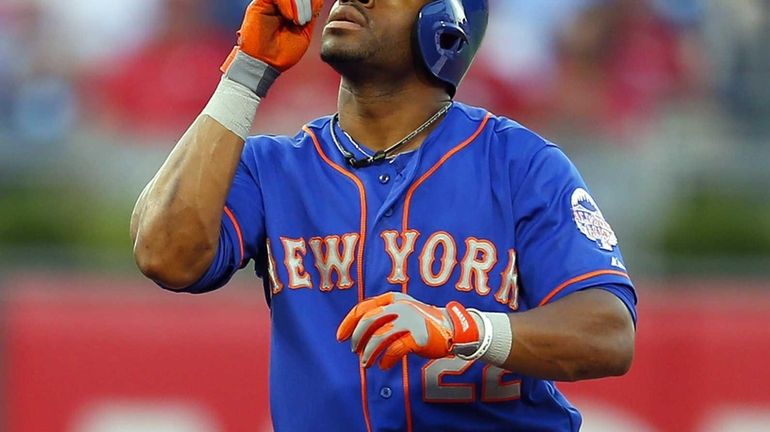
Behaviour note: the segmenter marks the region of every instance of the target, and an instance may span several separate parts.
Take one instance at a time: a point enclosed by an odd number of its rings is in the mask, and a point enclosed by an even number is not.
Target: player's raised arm
[[[170,288],[183,288],[192,284],[206,271],[216,253],[224,203],[239,162],[245,139],[250,130],[259,103],[279,74],[296,64],[307,51],[315,18],[324,0],[253,0],[248,7],[238,35],[238,43],[223,66],[223,78],[207,106],[178,142],[162,166],[140,195],[131,218],[131,233],[137,265],[145,275]]]

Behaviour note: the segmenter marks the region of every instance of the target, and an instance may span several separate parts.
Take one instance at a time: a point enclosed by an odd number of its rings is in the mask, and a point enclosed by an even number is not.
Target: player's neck
[[[353,139],[375,151],[383,150],[391,146],[416,129],[449,102],[450,98],[442,88],[430,87],[420,83],[408,86],[386,88],[369,85],[356,85],[343,81],[339,94],[338,107],[340,114],[340,125]],[[418,147],[433,127],[430,127],[411,141],[404,150]],[[441,122],[437,121],[434,126]]]

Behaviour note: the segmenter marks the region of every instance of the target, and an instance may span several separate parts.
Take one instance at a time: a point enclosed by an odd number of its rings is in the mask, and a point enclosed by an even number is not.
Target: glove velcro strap
[[[479,330],[476,322],[465,307],[456,301],[452,301],[446,305],[445,309],[449,317],[453,327],[453,344],[457,345],[462,344],[475,343],[479,343]]]
[[[453,352],[460,359],[468,361],[474,361],[482,357],[487,351],[492,343],[493,335],[491,328],[491,323],[486,315],[474,309],[466,310],[473,318],[473,315],[477,316],[481,322],[478,321],[472,318],[476,324],[476,329],[480,325],[482,326],[481,335],[481,339],[473,343],[469,343],[454,347]]]
[[[266,63],[244,53],[235,47],[223,66],[224,72],[224,76],[228,79],[244,86],[252,91],[261,98],[265,97],[269,89],[280,74],[280,72]]]

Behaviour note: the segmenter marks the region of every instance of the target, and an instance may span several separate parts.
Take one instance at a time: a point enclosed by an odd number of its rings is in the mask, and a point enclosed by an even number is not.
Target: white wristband
[[[232,60],[229,64],[214,94],[201,114],[209,116],[240,137],[245,140],[251,129],[258,105],[278,76],[280,72],[264,62],[237,50]]]
[[[209,116],[240,137],[245,140],[249,134],[253,123],[257,108],[261,100],[254,92],[245,86],[223,76],[216,90],[201,114]]]
[[[480,358],[486,362],[498,366],[502,366],[506,361],[510,353],[513,341],[510,321],[506,313],[487,313],[472,309],[467,309],[476,319],[477,325],[480,324],[481,336],[481,340],[478,348],[473,354],[467,355],[463,355],[457,354],[458,357],[464,360],[472,361]]]
[[[492,341],[488,349],[481,357],[485,362],[498,366],[503,366],[507,360],[512,348],[513,341],[513,337],[510,320],[507,314],[503,313],[481,313],[487,317],[491,325]]]

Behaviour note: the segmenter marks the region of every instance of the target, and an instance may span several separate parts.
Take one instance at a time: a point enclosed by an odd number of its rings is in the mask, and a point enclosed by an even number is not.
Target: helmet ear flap
[[[447,85],[450,96],[454,96],[456,90],[472,63],[486,31],[489,10],[488,0],[434,0],[425,4],[418,15],[414,33],[417,44],[415,52],[420,58],[420,62],[424,65],[432,76]]]

